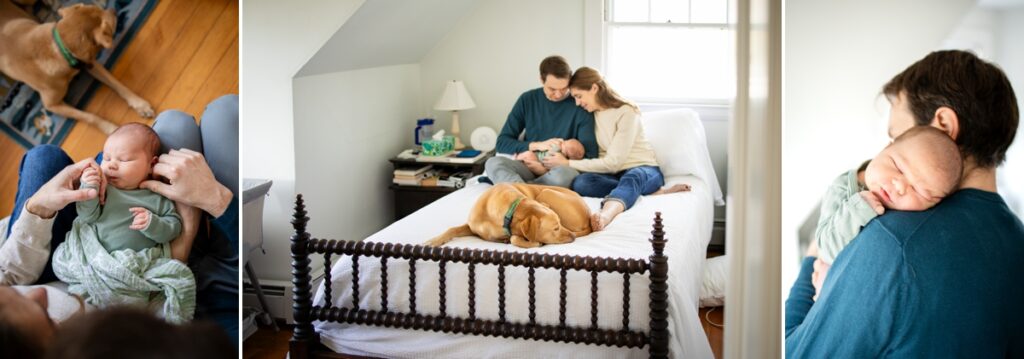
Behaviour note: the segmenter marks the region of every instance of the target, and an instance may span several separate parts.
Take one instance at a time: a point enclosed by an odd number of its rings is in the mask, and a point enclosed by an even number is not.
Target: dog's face
[[[520,205],[523,209],[516,214],[524,216],[524,220],[520,221],[516,232],[530,241],[538,242],[548,244],[555,244],[568,243],[572,242],[575,238],[572,233],[563,227],[556,212],[544,205],[532,199],[524,199]]]
[[[68,7],[61,8],[58,12],[62,19],[70,24],[73,28],[81,30],[83,34],[91,34],[92,40],[97,44],[105,48],[111,48],[113,44],[113,38],[116,27],[116,15],[112,9],[105,11],[97,6],[91,5],[76,4]]]

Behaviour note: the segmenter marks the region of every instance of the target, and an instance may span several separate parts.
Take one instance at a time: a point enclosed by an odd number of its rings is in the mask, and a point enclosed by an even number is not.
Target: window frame
[[[584,23],[584,55],[586,63],[596,67],[603,73],[610,74],[608,66],[610,30],[615,27],[662,27],[692,29],[701,28],[709,28],[727,30],[735,29],[730,23],[732,17],[729,7],[729,1],[726,2],[726,23],[656,22],[616,22],[612,20],[612,12],[615,0],[588,0],[584,5],[585,18]],[[641,105],[648,104],[659,107],[689,107],[684,105],[696,105],[704,107],[731,107],[734,97],[726,99],[700,98],[639,97],[629,98]],[[688,15],[692,20],[692,11],[688,11]],[[650,13],[650,0],[648,0],[648,10]],[[688,6],[692,5],[688,0]]]

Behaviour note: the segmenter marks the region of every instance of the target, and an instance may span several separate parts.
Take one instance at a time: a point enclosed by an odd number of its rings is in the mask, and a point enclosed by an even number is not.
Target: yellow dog
[[[503,183],[496,185],[482,194],[472,209],[466,224],[452,228],[425,243],[430,246],[441,246],[456,237],[475,235],[485,240],[511,244],[525,248],[537,247],[543,244],[559,244],[572,242],[576,237],[587,235],[592,232],[590,222],[590,211],[583,199],[576,193],[566,188],[539,185]]]

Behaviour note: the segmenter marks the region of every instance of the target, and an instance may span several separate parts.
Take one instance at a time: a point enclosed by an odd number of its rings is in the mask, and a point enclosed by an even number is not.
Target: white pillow
[[[724,255],[707,259],[704,266],[703,282],[699,302],[701,307],[712,307],[724,305],[726,288],[728,275],[728,264],[727,255]]]
[[[704,127],[697,113],[690,109],[675,109],[669,110],[648,112],[643,114],[641,121],[646,139],[650,142],[655,152],[661,171],[665,177],[683,175],[693,175],[704,181],[711,189],[715,204],[719,206],[724,205],[723,193],[717,179],[708,148]]]

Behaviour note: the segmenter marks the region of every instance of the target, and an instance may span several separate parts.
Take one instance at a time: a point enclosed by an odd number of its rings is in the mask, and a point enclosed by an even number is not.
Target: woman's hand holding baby
[[[135,230],[142,230],[148,227],[149,223],[151,219],[152,215],[150,211],[142,207],[132,207],[128,209],[132,212],[133,217],[133,221],[129,228]]]
[[[140,187],[153,191],[176,202],[180,202],[190,206],[199,208],[215,217],[221,216],[230,204],[233,195],[229,189],[219,183],[216,179],[202,154],[188,149],[172,150],[166,154],[159,156],[158,162],[153,168],[154,174],[167,178],[170,183],[166,184],[155,180],[148,180],[141,183]]]
[[[568,165],[568,159],[561,153],[553,152],[555,153],[550,153],[544,158],[543,163],[546,168],[555,168],[553,167]]]
[[[860,194],[871,208],[879,215],[884,214],[885,208],[882,204],[880,200],[875,194],[870,191],[864,191],[859,192]]]

